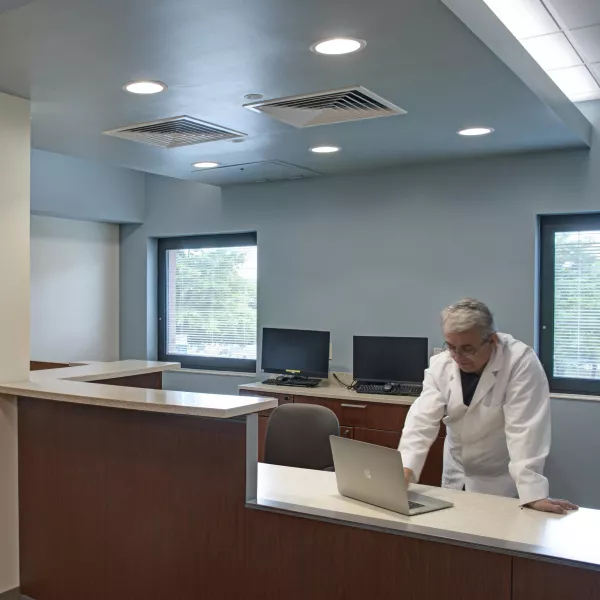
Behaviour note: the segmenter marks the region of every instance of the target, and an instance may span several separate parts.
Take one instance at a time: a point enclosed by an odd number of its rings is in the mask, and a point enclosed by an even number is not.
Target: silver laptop
[[[409,516],[430,512],[452,507],[452,503],[422,495],[407,492],[400,452],[396,450],[335,436],[330,437],[339,494]]]

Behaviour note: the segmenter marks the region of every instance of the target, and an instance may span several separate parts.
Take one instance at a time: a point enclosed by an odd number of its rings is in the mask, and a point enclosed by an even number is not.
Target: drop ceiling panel
[[[521,39],[550,34],[561,30],[548,11],[539,0],[484,0],[485,2],[517,39]]]
[[[600,25],[595,25],[595,26],[572,30],[570,33],[576,45],[586,61],[591,63],[600,62]]]
[[[575,66],[582,64],[582,60],[568,40],[563,32],[521,40],[523,45],[544,70],[558,69]]]
[[[571,96],[576,101],[582,101],[594,99],[598,93],[598,84],[587,67],[582,65],[573,67],[549,71],[548,74],[557,84],[562,89],[566,89],[571,90]]]
[[[600,80],[600,62],[590,65],[591,70],[592,70],[596,77]]]
[[[568,29],[572,29],[600,24],[600,0],[546,0],[549,5],[555,9],[558,15]]]

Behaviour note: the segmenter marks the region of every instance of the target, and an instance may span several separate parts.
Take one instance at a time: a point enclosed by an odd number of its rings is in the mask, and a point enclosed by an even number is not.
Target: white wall
[[[83,360],[119,360],[119,231],[117,225],[33,216],[31,220],[31,360],[61,362],[73,362]]]
[[[0,279],[2,286],[0,293],[0,381],[7,382],[26,378],[29,370],[29,223],[30,201],[30,109],[28,101],[0,94]],[[0,594],[19,586],[18,535],[17,438],[17,420],[16,401],[13,397],[0,396]]]

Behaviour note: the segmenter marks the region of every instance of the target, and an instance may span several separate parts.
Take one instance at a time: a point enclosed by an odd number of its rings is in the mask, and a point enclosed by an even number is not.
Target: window
[[[600,393],[600,214],[541,217],[540,312],[540,356],[549,379],[552,391],[594,394]]]
[[[256,372],[257,308],[257,239],[255,233],[162,239],[158,241],[159,360],[182,362],[182,367],[250,372]]]

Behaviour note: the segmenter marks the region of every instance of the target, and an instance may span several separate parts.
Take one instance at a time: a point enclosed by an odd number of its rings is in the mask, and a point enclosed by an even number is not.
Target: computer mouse
[[[394,388],[393,384],[389,383],[385,383],[387,384],[384,384],[383,389],[385,392],[391,392]]]

